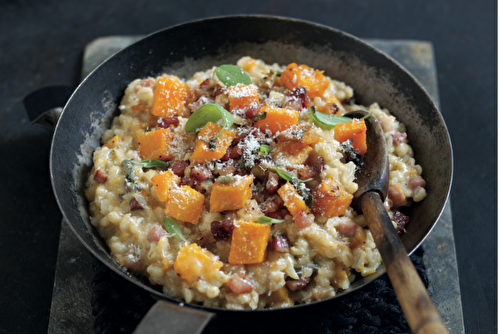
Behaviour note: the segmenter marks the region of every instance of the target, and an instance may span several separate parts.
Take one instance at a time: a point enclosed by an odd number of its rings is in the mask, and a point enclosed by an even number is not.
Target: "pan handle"
[[[53,131],[60,115],[67,102],[73,93],[75,89],[74,87],[64,86],[49,86],[35,91],[26,96],[23,100],[24,105],[28,115],[31,124],[36,124],[40,125],[49,131]]]
[[[208,312],[186,307],[163,301],[157,301],[141,321],[136,329],[135,328],[134,334],[163,334],[161,333],[178,334],[185,333],[200,334],[208,323],[215,315],[215,313]]]

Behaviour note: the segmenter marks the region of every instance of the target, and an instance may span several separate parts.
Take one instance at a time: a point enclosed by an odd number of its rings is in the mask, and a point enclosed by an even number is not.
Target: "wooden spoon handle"
[[[375,242],[385,264],[388,275],[410,327],[413,332],[417,334],[448,333],[441,320],[419,276],[407,254],[405,249],[398,236],[378,194],[374,192],[367,192],[360,199],[360,207],[367,221]]]

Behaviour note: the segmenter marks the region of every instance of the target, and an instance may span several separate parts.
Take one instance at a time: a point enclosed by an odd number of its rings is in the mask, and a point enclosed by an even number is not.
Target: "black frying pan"
[[[427,198],[410,209],[411,222],[401,239],[408,253],[412,253],[424,240],[440,217],[449,195],[452,177],[452,151],[447,129],[439,112],[426,92],[406,70],[378,50],[347,34],[325,26],[292,19],[260,16],[234,16],[201,20],[172,27],[148,36],[114,55],[90,74],[75,91],[67,103],[56,126],[50,153],[50,169],[52,184],[59,206],[74,232],[87,248],[101,261],[118,274],[149,292],[154,298],[170,302],[157,304],[147,317],[155,320],[141,327],[159,333],[152,326],[166,326],[171,334],[189,327],[192,332],[200,331],[215,312],[219,319],[236,319],[242,324],[271,319],[280,314],[293,320],[304,308],[325,307],[333,301],[327,300],[280,310],[234,311],[191,305],[177,306],[180,302],[162,294],[159,290],[142,279],[129,274],[115,262],[103,241],[89,222],[88,204],[84,196],[85,181],[92,166],[92,153],[100,144],[100,138],[117,112],[117,107],[128,83],[137,78],[167,73],[186,78],[198,71],[226,63],[234,64],[241,56],[249,55],[269,63],[287,64],[297,62],[324,70],[327,75],[354,87],[356,102],[366,105],[376,102],[390,110],[405,125],[417,160],[424,170],[423,176],[427,183]],[[375,274],[354,283],[350,291],[357,289],[383,274],[385,270],[382,265]]]

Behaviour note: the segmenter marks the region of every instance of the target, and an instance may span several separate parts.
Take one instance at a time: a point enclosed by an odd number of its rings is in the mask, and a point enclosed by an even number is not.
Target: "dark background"
[[[308,20],[334,27],[362,38],[426,40],[433,43],[437,68],[441,110],[449,129],[454,148],[455,172],[451,203],[466,333],[497,333],[497,1],[374,1],[320,0],[298,1],[231,1],[156,1],[134,0],[110,1],[95,0],[79,1],[11,1],[0,0],[0,152],[3,157],[0,166],[0,268],[0,333],[47,333],[61,219],[61,215],[52,193],[48,169],[48,157],[51,134],[43,129],[29,125],[22,103],[23,96],[39,88],[55,84],[74,85],[78,84],[84,45],[95,38],[110,35],[132,35],[147,34],[169,26],[200,18],[233,14],[260,14],[284,16]]]

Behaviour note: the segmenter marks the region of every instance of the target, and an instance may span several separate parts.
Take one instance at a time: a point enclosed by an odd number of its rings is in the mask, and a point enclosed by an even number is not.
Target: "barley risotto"
[[[389,194],[384,204],[399,235],[410,220],[400,209],[426,198],[425,182],[421,176],[422,169],[415,161],[403,126],[387,110],[375,103],[367,107],[356,104],[351,87],[303,64],[269,65],[260,60],[244,57],[234,65],[224,65],[201,72],[186,80],[168,74],[135,80],[129,84],[119,107],[120,112],[102,138],[102,147],[96,149],[93,156],[94,166],[88,178],[86,196],[90,203],[91,222],[106,241],[112,254],[119,264],[161,286],[166,295],[190,303],[233,309],[280,308],[327,298],[348,288],[357,275],[371,275],[382,261],[363,216],[353,210],[349,205],[357,188],[355,173],[366,151],[366,127],[363,119],[349,119],[341,115],[354,110],[366,110],[378,120],[385,134],[389,154],[390,170]]]

